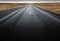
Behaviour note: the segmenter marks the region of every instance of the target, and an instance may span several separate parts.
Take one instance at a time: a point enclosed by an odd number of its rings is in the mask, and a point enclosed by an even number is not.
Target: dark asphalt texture
[[[36,7],[30,5],[22,8],[20,8],[14,9],[6,11],[0,12],[0,40],[2,41],[6,41],[4,40],[9,41],[59,41],[60,39],[60,17],[50,12],[46,11],[42,9],[40,9]],[[3,15],[2,16],[2,14],[3,14]]]

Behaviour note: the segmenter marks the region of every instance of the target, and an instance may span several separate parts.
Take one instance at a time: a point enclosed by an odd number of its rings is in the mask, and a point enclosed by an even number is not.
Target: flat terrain
[[[17,8],[25,6],[25,4],[15,4],[9,3],[11,4],[7,3],[9,4],[5,3],[3,3],[1,4],[0,2],[0,11],[7,10],[15,8]]]
[[[40,9],[34,6],[30,5],[25,7],[20,8],[16,8],[11,10],[0,12],[0,40],[5,41],[60,41],[60,17],[50,12],[46,11],[41,8]]]
[[[40,3],[38,4],[32,4],[35,6],[49,11],[53,12],[57,14],[60,14],[60,4],[58,3]],[[13,3],[15,4],[12,3],[8,4],[10,3],[6,4],[8,3],[3,3],[1,4],[0,2],[0,11],[7,10],[15,8],[23,7],[27,5],[28,4],[17,4]]]
[[[60,3],[39,3],[41,4],[36,4],[34,5],[40,8],[42,8],[49,11],[54,12],[58,14],[60,14]]]

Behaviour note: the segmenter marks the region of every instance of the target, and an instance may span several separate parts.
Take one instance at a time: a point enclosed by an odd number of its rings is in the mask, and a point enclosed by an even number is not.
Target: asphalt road
[[[16,41],[14,40],[19,41],[52,41],[56,40],[56,41],[60,40],[60,17],[50,12],[44,10],[40,8],[40,9],[36,7],[30,5],[22,8],[18,8],[6,11],[0,12],[0,39],[3,41],[3,40],[6,41],[4,40],[9,41]]]

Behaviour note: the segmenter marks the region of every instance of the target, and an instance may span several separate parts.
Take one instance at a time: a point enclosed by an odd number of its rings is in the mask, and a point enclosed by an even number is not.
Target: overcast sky
[[[1,1],[32,1],[30,0],[0,0]],[[34,1],[60,1],[60,0],[31,0]]]

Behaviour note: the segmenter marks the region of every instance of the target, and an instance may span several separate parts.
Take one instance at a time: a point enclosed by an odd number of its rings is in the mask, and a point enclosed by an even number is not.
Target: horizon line
[[[0,3],[60,3],[60,1],[0,1]]]

